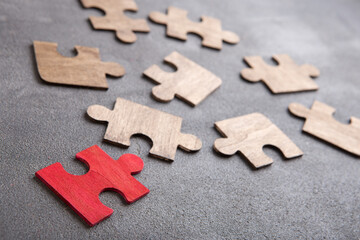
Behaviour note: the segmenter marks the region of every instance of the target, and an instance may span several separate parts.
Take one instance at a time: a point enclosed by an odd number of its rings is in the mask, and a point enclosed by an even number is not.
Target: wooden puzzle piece
[[[116,161],[109,157],[99,146],[95,145],[75,155],[77,159],[85,163],[89,167],[89,171],[84,175],[78,176],[67,173],[59,162],[51,165],[41,170],[37,171],[35,175],[64,201],[82,218],[91,226],[93,226],[111,215],[113,210],[103,205],[99,199],[99,193],[109,190],[114,191],[122,195],[129,204],[148,194],[149,190],[134,178],[130,175],[140,173],[143,168],[143,163],[142,159],[135,155],[131,154],[124,154]]]
[[[273,123],[263,115],[259,113],[253,113],[248,115],[232,118],[214,123],[216,128],[225,138],[217,139],[214,144],[214,149],[219,152],[226,155],[232,155],[239,151],[246,157],[255,168],[259,168],[273,163],[272,159],[265,155],[263,151],[263,147],[269,145],[273,146],[279,149],[287,159],[303,155],[302,151]]]
[[[253,56],[244,58],[245,62],[252,68],[243,69],[241,72],[241,76],[245,79],[249,81],[254,82],[263,81],[270,89],[274,93],[285,93],[305,91],[316,90],[318,89],[318,87],[311,77],[318,77],[320,73],[318,69],[311,65],[306,64],[300,66],[295,63],[288,55],[275,55],[272,57],[278,64],[278,66],[273,66],[266,64],[260,56]]]
[[[128,17],[124,14],[124,11],[131,11],[136,12],[138,9],[135,1],[131,0],[80,0],[85,8],[96,8],[100,9],[105,12],[105,16],[99,17],[91,16],[90,20],[94,29],[111,30],[115,31],[118,39],[122,41],[127,43],[131,43],[135,42],[137,38],[134,32],[149,32],[150,30],[147,23],[145,19],[132,19]]]
[[[177,8],[173,7],[169,7],[168,10],[167,15],[159,12],[151,12],[149,16],[151,20],[157,23],[167,25],[167,35],[171,37],[183,40],[187,40],[187,33],[194,33],[202,37],[202,45],[211,48],[217,49],[221,50],[223,41],[228,43],[235,44],[239,42],[239,37],[235,33],[228,31],[223,31],[220,20],[211,17],[203,16],[201,17],[202,21],[200,22],[194,22],[190,21],[187,17],[187,11]]]
[[[155,156],[167,160],[174,160],[176,152],[178,146],[187,151],[198,151],[201,147],[201,142],[196,136],[188,134],[181,133],[182,118],[154,109],[121,98],[117,98],[113,111],[99,105],[93,105],[88,108],[87,112],[90,117],[98,121],[103,121],[108,122],[108,125],[104,139],[114,143],[118,143],[124,146],[129,146],[131,136],[135,134],[142,134],[150,138],[153,143],[150,153]]]
[[[65,57],[58,53],[57,49],[58,43],[34,41],[34,47],[37,65],[40,76],[44,81],[52,83],[99,88],[107,89],[108,85],[106,79],[106,74],[117,77],[119,77],[125,74],[125,70],[120,64],[112,62],[102,62],[100,59],[99,49],[80,46],[74,46],[78,54],[74,57]]]
[[[293,103],[289,105],[290,112],[296,116],[306,119],[302,130],[308,133],[334,145],[351,153],[357,156],[360,156],[360,119],[353,117],[350,118],[350,124],[343,124],[339,122],[333,118],[333,114],[335,113],[335,109],[321,102],[315,101],[310,109],[309,109],[302,105],[297,103]]]
[[[156,99],[166,102],[171,101],[175,95],[193,106],[197,105],[220,86],[222,82],[221,79],[216,76],[204,68],[192,61],[186,58],[177,52],[174,52],[165,58],[165,62],[176,67],[177,71],[172,73],[166,72],[160,69],[157,65],[153,65],[144,72],[145,75],[160,84],[152,89],[152,93]]]

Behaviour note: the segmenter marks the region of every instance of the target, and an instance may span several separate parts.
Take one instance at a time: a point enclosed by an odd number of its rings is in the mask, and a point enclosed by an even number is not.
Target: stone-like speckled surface
[[[246,239],[360,239],[360,160],[310,136],[301,132],[303,120],[292,117],[287,110],[288,103],[299,102],[309,107],[315,99],[337,108],[336,118],[346,124],[350,116],[360,117],[360,2],[355,0],[302,1],[286,0],[199,1],[185,0],[137,1],[139,10],[135,17],[146,17],[150,11],[164,11],[171,5],[189,10],[191,19],[196,20],[203,14],[221,19],[224,29],[236,32],[242,38],[238,45],[224,45],[221,52],[201,47],[199,38],[193,35],[185,42],[166,37],[164,26],[148,22],[152,32],[138,35],[137,43],[128,45],[118,41],[112,31],[94,31],[88,20],[88,16],[101,16],[101,11],[84,9],[78,0],[0,0],[0,234],[2,239]],[[114,158],[126,153],[136,153],[144,159],[145,168],[136,178],[151,190],[150,194],[129,206],[116,193],[104,192],[99,199],[114,210],[113,216],[92,228],[88,228],[75,213],[33,176],[36,171],[59,160],[68,172],[80,175],[86,173],[86,168],[73,158],[76,153],[94,144],[98,145]],[[203,149],[194,155],[178,150],[175,162],[170,163],[147,156],[152,143],[145,138],[133,137],[130,149],[124,149],[102,141],[106,126],[92,121],[85,115],[86,108],[95,103],[112,108],[117,96],[183,117],[183,132],[193,133],[203,140]],[[255,112],[264,113],[287,134],[305,153],[302,158],[286,161],[275,150],[264,150],[275,159],[274,165],[255,171],[238,155],[227,158],[214,153],[212,147],[214,140],[220,136],[213,127],[215,121]],[[32,44],[33,40],[58,42],[60,53],[71,57],[74,44],[100,48],[102,60],[121,63],[128,73],[120,79],[109,79],[109,91],[51,85],[41,81],[36,69]],[[161,64],[163,58],[173,51],[177,51],[213,72],[223,80],[222,87],[194,109],[177,99],[167,104],[156,102],[150,95],[153,83],[141,75],[152,64]],[[252,84],[240,79],[239,71],[247,66],[241,61],[244,56],[259,55],[269,60],[271,54],[288,53],[298,63],[310,63],[321,69],[321,76],[316,80],[321,90],[314,92],[280,95],[274,95],[261,83]]]

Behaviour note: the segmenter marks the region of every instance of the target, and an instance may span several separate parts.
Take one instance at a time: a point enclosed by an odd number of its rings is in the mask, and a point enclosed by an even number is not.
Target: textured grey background
[[[242,38],[238,45],[224,45],[222,52],[201,47],[199,38],[193,35],[185,42],[165,37],[165,27],[148,22],[152,32],[138,35],[138,41],[131,45],[120,43],[111,31],[94,31],[87,20],[90,15],[102,16],[101,11],[83,9],[79,1],[72,0],[0,0],[0,155],[0,239],[108,239],[112,237],[129,239],[360,239],[360,163],[359,159],[301,132],[303,120],[289,116],[287,105],[295,100],[309,107],[316,98],[338,109],[335,118],[346,124],[350,116],[360,117],[360,37],[360,2],[353,0],[311,1],[280,0],[204,1],[137,1],[140,10],[134,16],[144,18],[151,11],[165,11],[170,4],[189,10],[191,20],[198,20],[202,14],[222,19],[224,29],[236,32]],[[86,167],[74,159],[75,153],[97,144],[115,159],[125,153],[134,153],[141,156],[145,164],[144,171],[135,177],[151,190],[150,194],[128,206],[119,195],[109,192],[101,194],[100,199],[106,205],[114,209],[114,215],[92,228],[87,227],[75,213],[33,176],[35,172],[57,161],[61,162],[68,172],[80,175],[86,173]],[[179,150],[173,164],[147,156],[152,142],[143,137],[133,137],[130,149],[125,149],[102,141],[106,126],[92,121],[84,114],[88,105],[99,104],[112,108],[117,96],[183,117],[183,132],[195,134],[203,140],[203,148],[197,153],[189,154]],[[255,112],[264,113],[287,134],[305,153],[302,158],[285,161],[277,151],[266,148],[265,152],[275,159],[273,166],[254,171],[239,155],[224,157],[213,152],[212,147],[214,140],[220,136],[213,127],[215,121]],[[33,40],[58,42],[60,53],[72,57],[74,45],[99,47],[103,61],[113,61],[122,64],[128,73],[120,79],[109,79],[109,91],[51,85],[41,81],[36,69],[32,44]],[[157,102],[149,96],[154,83],[142,77],[142,72],[152,64],[162,64],[162,59],[175,50],[217,74],[223,81],[222,87],[195,109],[176,99],[166,104]],[[250,55],[260,55],[267,59],[273,54],[288,53],[299,63],[312,63],[321,70],[321,76],[316,80],[321,90],[314,92],[280,95],[273,95],[262,83],[252,84],[240,79],[239,73],[245,66],[241,58]],[[163,65],[164,69],[171,71],[170,67]]]

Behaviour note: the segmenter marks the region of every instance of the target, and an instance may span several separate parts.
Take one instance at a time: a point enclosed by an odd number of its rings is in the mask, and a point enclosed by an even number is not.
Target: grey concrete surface
[[[287,110],[288,103],[298,102],[308,106],[316,99],[337,108],[335,118],[346,124],[351,116],[360,117],[360,2],[355,0],[301,1],[288,0],[258,1],[173,0],[137,1],[139,13],[128,15],[145,18],[151,11],[164,11],[171,5],[189,10],[190,19],[197,21],[202,14],[222,19],[224,29],[236,32],[242,38],[238,45],[224,45],[222,52],[201,47],[199,38],[193,35],[185,42],[165,37],[165,27],[149,22],[151,33],[139,35],[135,44],[124,44],[117,40],[113,32],[93,30],[87,19],[91,16],[102,16],[101,11],[83,8],[77,0],[0,0],[0,239],[7,239],[360,239],[360,159],[355,157],[301,132],[303,120],[291,116]],[[97,144],[115,159],[125,153],[138,154],[145,161],[144,171],[135,177],[150,189],[150,194],[128,206],[118,194],[107,192],[100,195],[101,202],[115,210],[113,216],[92,228],[87,227],[75,213],[33,176],[36,171],[59,161],[69,173],[81,175],[87,171],[86,167],[74,159],[76,153]],[[191,154],[178,150],[175,161],[170,163],[147,156],[152,142],[144,137],[132,137],[130,148],[126,149],[102,141],[106,126],[92,121],[84,113],[91,104],[99,104],[112,108],[116,97],[121,97],[183,117],[183,131],[197,135],[204,142],[201,151]],[[255,112],[264,113],[287,134],[305,153],[303,157],[292,160],[283,160],[279,152],[265,147],[265,152],[275,160],[272,166],[257,170],[252,169],[240,155],[225,158],[212,150],[213,141],[221,135],[212,127],[215,121]],[[42,82],[36,69],[32,44],[34,40],[59,42],[59,52],[67,56],[73,56],[73,46],[80,45],[100,48],[102,60],[118,62],[124,66],[127,73],[123,78],[107,78],[110,86],[108,91],[53,85]],[[162,59],[174,50],[179,52],[213,72],[224,80],[221,88],[194,109],[178,99],[166,104],[155,101],[150,94],[153,83],[142,76],[142,72],[152,64],[162,65]],[[321,89],[316,92],[274,95],[261,83],[251,84],[239,78],[239,71],[246,67],[241,58],[250,55],[260,55],[267,59],[273,54],[288,53],[298,63],[310,63],[321,69],[321,75],[316,81]],[[170,72],[170,67],[163,65]]]

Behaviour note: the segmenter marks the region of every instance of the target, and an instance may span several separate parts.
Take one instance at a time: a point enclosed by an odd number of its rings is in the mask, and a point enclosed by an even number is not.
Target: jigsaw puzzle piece
[[[52,83],[99,88],[107,89],[108,85],[106,79],[106,74],[116,77],[120,77],[125,74],[125,70],[120,64],[111,62],[101,62],[99,50],[100,49],[80,46],[74,46],[77,52],[77,56],[71,58],[60,55],[57,50],[58,43],[34,41],[34,47],[37,65],[40,76],[44,81]]]
[[[221,79],[199,65],[176,52],[173,52],[165,58],[165,62],[177,68],[177,72],[166,72],[162,70],[156,65],[154,65],[144,71],[144,75],[160,84],[152,89],[152,93],[155,98],[160,101],[167,102],[171,101],[175,95],[182,99],[191,105],[196,106],[220,86],[222,82]]]
[[[216,128],[225,138],[217,139],[214,144],[214,149],[219,152],[225,155],[233,155],[239,151],[246,157],[255,168],[263,167],[273,163],[272,159],[265,155],[263,151],[263,147],[269,145],[273,146],[279,149],[287,159],[301,156],[303,153],[279,128],[263,115],[259,113],[254,113],[248,115],[232,118],[214,123]]]
[[[293,103],[289,105],[289,111],[294,115],[306,119],[305,123],[303,127],[303,131],[332,144],[359,157],[360,155],[360,119],[351,116],[350,124],[343,124],[334,119],[332,115],[336,112],[334,108],[323,103],[315,101],[310,110],[302,105],[297,103]]]
[[[216,49],[220,50],[222,47],[222,42],[224,41],[228,43],[235,44],[239,42],[239,37],[235,33],[228,31],[223,31],[221,26],[221,22],[217,19],[205,16],[201,16],[202,22],[193,22],[188,19],[187,15],[187,11],[177,8],[173,7],[169,7],[166,15],[162,13],[158,12],[151,12],[149,16],[151,20],[155,22],[160,24],[167,25],[167,36],[175,38],[182,40],[187,40],[187,33],[194,33],[202,37],[202,45],[207,47]]]
[[[104,121],[109,123],[104,138],[105,140],[125,146],[130,146],[130,137],[136,134],[142,134],[152,139],[153,145],[150,150],[150,154],[166,160],[174,160],[177,148],[178,147],[188,151],[195,151],[200,150],[202,143],[196,136],[181,133],[182,118],[154,109],[126,100],[121,98],[117,98],[113,111],[99,105],[93,105],[88,108],[87,112],[90,117],[98,121]]]
[[[315,90],[319,89],[317,85],[310,77],[318,77],[320,73],[318,69],[311,65],[307,64],[299,66],[287,55],[275,55],[272,57],[275,62],[278,63],[278,66],[273,66],[266,64],[261,57],[257,56],[245,57],[244,60],[251,68],[243,69],[241,72],[241,76],[248,81],[253,82],[263,81],[270,89],[274,93],[285,93],[305,91]]]
[[[143,168],[143,161],[138,156],[131,154],[125,154],[115,161],[96,145],[95,145],[75,155],[77,159],[83,162],[89,167],[89,171],[84,175],[79,176],[70,174],[66,172],[60,163],[56,163],[49,166],[36,172],[36,176],[64,201],[82,218],[91,226],[93,226],[111,215],[113,210],[103,205],[99,199],[99,194],[104,191],[114,191],[122,195],[129,204],[146,195],[150,191],[134,178],[130,175],[140,173]]]
[[[116,32],[116,37],[120,40],[127,43],[131,43],[136,42],[137,38],[134,32],[149,32],[150,30],[147,23],[145,19],[132,19],[128,17],[124,14],[124,11],[128,11],[137,12],[138,8],[134,0],[80,0],[85,8],[96,8],[101,10],[105,12],[105,16],[101,17],[91,16],[90,20],[94,28],[94,29],[111,30]]]

